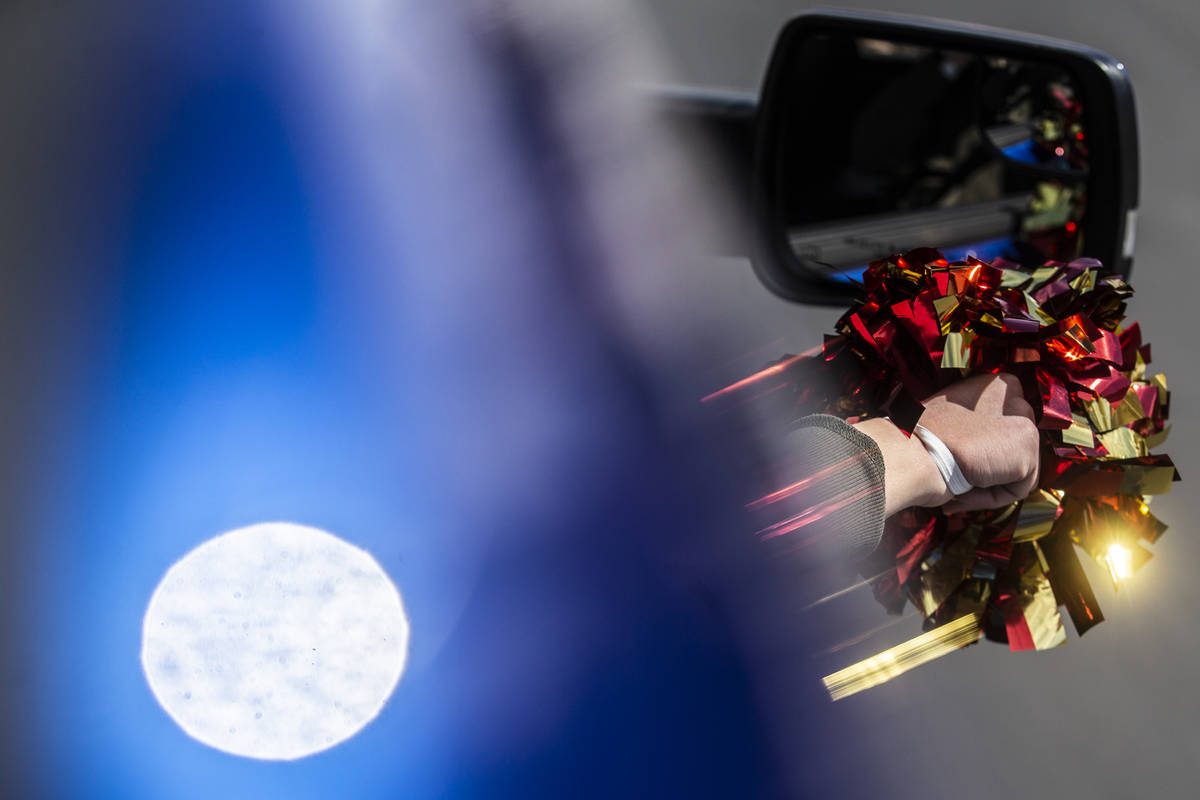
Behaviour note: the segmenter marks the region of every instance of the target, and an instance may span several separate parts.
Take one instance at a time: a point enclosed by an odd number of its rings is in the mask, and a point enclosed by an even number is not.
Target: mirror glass
[[[785,112],[777,173],[781,211],[793,252],[805,266],[833,278],[857,279],[869,261],[920,246],[938,247],[952,261],[971,255],[987,260],[1003,257],[1020,263],[1039,263],[1049,258],[1068,260],[1081,253],[1089,162],[1087,131],[1077,85],[1061,66],[841,34],[811,35],[800,45],[786,84],[794,95]]]

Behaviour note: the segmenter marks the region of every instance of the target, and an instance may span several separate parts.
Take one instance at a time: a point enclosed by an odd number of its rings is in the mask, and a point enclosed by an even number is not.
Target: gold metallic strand
[[[1043,323],[1047,325],[1055,323],[1056,319],[1042,310],[1040,306],[1029,292],[1025,290],[1024,295],[1026,301],[1026,305],[1029,312],[1035,314]]]
[[[1065,444],[1074,445],[1090,448],[1095,446],[1095,441],[1090,427],[1084,419],[1078,415],[1073,414],[1073,421],[1070,427],[1062,432],[1062,439]]]
[[[1098,396],[1084,404],[1087,415],[1098,433],[1103,433],[1111,430],[1115,427],[1113,406],[1107,399]]]
[[[1001,288],[1018,288],[1026,284],[1031,280],[1031,276],[1027,273],[1023,271],[1010,269],[1003,269],[1001,280]]]
[[[1026,591],[1022,596],[1022,612],[1036,650],[1044,650],[1059,646],[1066,642],[1066,634],[1050,582],[1045,573],[1049,571],[1045,558],[1040,548],[1036,548],[1038,559],[1038,568],[1030,569],[1023,578],[1022,583],[1026,585]]]
[[[1148,455],[1148,450],[1145,440],[1138,434],[1130,428],[1120,427],[1098,435],[1099,440],[1109,452],[1110,457],[1117,459],[1135,458]]]
[[[979,636],[980,616],[974,612],[957,618],[946,624],[899,645],[823,678],[823,683],[834,702],[869,688],[880,685],[916,667],[940,657],[978,640]]]
[[[961,332],[951,332],[946,335],[944,346],[943,355],[940,366],[944,368],[964,368],[970,365],[970,345]]]
[[[921,610],[926,617],[932,615],[961,584],[969,574],[977,559],[976,551],[979,535],[979,527],[971,526],[953,542],[937,560],[930,563],[930,558],[922,563],[920,577],[920,600]]]
[[[1146,414],[1136,392],[1129,390],[1115,410],[1114,421],[1117,426],[1124,426],[1144,418]]]
[[[1155,495],[1169,493],[1176,471],[1174,466],[1130,466],[1124,468],[1121,485],[1117,493],[1134,496]]]
[[[1145,437],[1145,440],[1147,448],[1152,450],[1162,445],[1168,437],[1171,430],[1171,426],[1167,426],[1161,432]]]

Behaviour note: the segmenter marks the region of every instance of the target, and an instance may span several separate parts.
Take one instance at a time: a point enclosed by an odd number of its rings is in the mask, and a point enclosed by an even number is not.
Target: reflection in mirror
[[[833,277],[857,278],[868,261],[919,246],[938,247],[953,261],[969,254],[988,260],[1000,257],[1024,263],[1073,258],[1080,253],[1088,171],[1088,143],[1077,85],[1060,66],[846,35],[825,34],[807,38],[791,65],[795,99],[785,115],[779,172],[784,219],[794,253],[809,266]]]

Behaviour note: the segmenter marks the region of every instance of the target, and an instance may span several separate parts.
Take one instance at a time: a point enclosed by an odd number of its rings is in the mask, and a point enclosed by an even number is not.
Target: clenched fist
[[[1039,458],[1039,435],[1031,406],[1023,398],[1019,381],[1009,374],[996,374],[971,377],[926,398],[921,424],[943,441],[974,488],[957,498],[950,492],[928,452],[916,437],[907,437],[887,419],[870,419],[854,426],[877,441],[884,458],[886,510],[888,516],[910,506],[943,506],[950,512],[999,507],[1025,497],[1037,486]]]

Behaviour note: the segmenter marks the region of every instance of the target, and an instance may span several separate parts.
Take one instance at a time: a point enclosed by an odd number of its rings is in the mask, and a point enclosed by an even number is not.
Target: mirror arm
[[[752,247],[750,238],[752,227],[752,190],[756,118],[758,106],[758,94],[752,93],[688,87],[657,87],[649,90],[652,113],[674,139],[694,146],[701,156],[711,161],[710,169],[725,190],[734,218],[721,240],[709,243],[718,254],[749,257]]]

